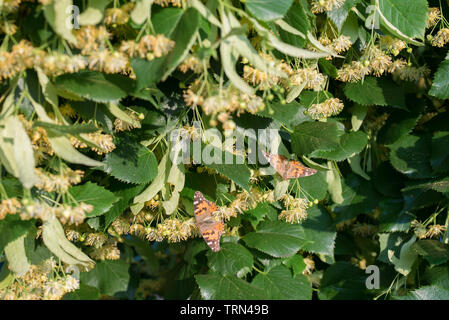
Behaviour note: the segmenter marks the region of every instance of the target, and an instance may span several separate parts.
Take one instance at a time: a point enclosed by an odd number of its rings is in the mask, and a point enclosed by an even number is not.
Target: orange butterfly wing
[[[295,160],[287,160],[285,156],[279,155],[275,155],[264,151],[263,153],[272,167],[279,173],[284,180],[289,179],[303,177],[312,175],[316,173],[316,170],[305,166],[300,162]]]
[[[220,239],[222,234],[224,230],[224,223],[221,221],[216,221],[212,214],[219,209],[214,203],[209,201],[205,199],[201,192],[196,191],[194,195],[194,212],[196,220],[196,224],[208,246],[215,252],[220,250]]]

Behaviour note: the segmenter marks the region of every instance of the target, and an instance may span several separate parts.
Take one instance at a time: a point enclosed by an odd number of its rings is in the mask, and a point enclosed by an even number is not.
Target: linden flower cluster
[[[36,168],[35,173],[39,180],[39,182],[34,186],[40,190],[44,190],[47,192],[54,192],[63,193],[67,192],[68,188],[76,184],[80,183],[84,174],[83,170],[73,170],[68,167],[64,169],[57,175],[44,171],[40,168]]]
[[[120,258],[120,251],[117,246],[118,240],[114,237],[110,237],[106,234],[101,232],[97,232],[91,228],[85,223],[77,226],[71,225],[65,225],[64,227],[66,236],[68,240],[73,241],[78,241],[91,248],[90,248],[88,253],[91,258],[97,260],[116,260]]]
[[[344,64],[342,68],[338,70],[338,74],[337,79],[344,82],[356,82],[362,79],[367,75],[372,74],[379,77],[385,73],[390,72],[390,68],[393,63],[391,57],[386,54],[380,49],[378,47],[372,46],[366,50],[362,58],[362,62],[358,61],[354,61],[349,64]]]
[[[116,239],[110,238],[105,241],[101,246],[95,245],[97,246],[94,246],[93,250],[89,252],[89,256],[93,259],[98,260],[116,260],[120,259],[120,251],[117,246],[117,242],[118,243]]]
[[[435,36],[433,36],[429,35],[428,38],[430,38],[430,42],[432,46],[441,47],[442,47],[449,42],[449,28],[443,28],[439,30]]]
[[[41,127],[33,127],[33,121],[26,119],[24,115],[20,114],[17,116],[22,123],[30,139],[32,146],[34,150],[34,156],[38,163],[41,159],[45,158],[44,154],[49,154],[51,157],[54,153],[47,136],[46,130]]]
[[[139,56],[148,60],[151,60],[155,58],[158,58],[169,53],[173,49],[174,45],[174,41],[167,38],[164,35],[160,34],[155,36],[153,35],[146,35],[141,38],[139,42],[132,40],[122,41],[120,48],[120,52],[125,54],[132,58],[133,57]]]
[[[104,23],[108,25],[122,25],[127,23],[129,19],[131,10],[134,8],[134,2],[130,2],[126,4],[125,4],[119,8],[109,8],[105,10],[104,19]]]
[[[307,211],[306,211],[309,206],[309,202],[305,199],[301,198],[296,198],[291,195],[283,195],[281,198],[286,209],[279,214],[278,218],[290,223],[299,223],[307,218]]]
[[[343,109],[344,108],[344,104],[343,103],[340,99],[336,98],[329,98],[331,99],[327,99],[323,102],[318,104],[313,104],[308,108],[306,112],[311,118],[316,120],[328,117],[339,114]]]
[[[167,239],[167,241],[172,243],[177,242],[184,241],[191,237],[198,236],[199,234],[198,230],[195,224],[195,218],[191,218],[186,220],[182,221],[178,219],[165,219],[162,223],[158,223],[157,228],[150,228],[152,227],[146,229],[146,238],[150,241],[154,241],[162,237]]]
[[[215,95],[204,96],[198,93],[200,87],[199,82],[195,82],[190,85],[188,89],[184,91],[184,95],[183,96],[187,106],[191,106],[196,105],[201,106],[206,115],[215,114],[224,112],[228,114],[237,111],[237,115],[244,112],[249,112],[253,114],[265,108],[264,100],[260,97],[255,95],[251,96],[245,93],[244,93],[232,86],[223,89]]]
[[[430,28],[436,25],[441,19],[441,12],[439,8],[437,7],[432,7],[428,9],[427,28]]]
[[[4,219],[5,218],[7,214],[16,214],[21,208],[22,207],[20,201],[16,198],[11,198],[3,200],[0,203],[0,220]]]
[[[7,13],[11,13],[17,11],[22,1],[20,0],[3,0],[1,6],[1,10]]]
[[[34,66],[36,61],[36,53],[34,49],[31,44],[27,40],[22,40],[17,44],[12,47],[11,52],[5,51],[0,51],[0,80],[9,79],[22,72],[26,69]]]
[[[19,212],[19,215],[22,220],[37,219],[44,221],[54,216],[55,216],[60,220],[62,224],[71,224],[78,225],[84,222],[87,213],[91,212],[94,209],[92,205],[82,202],[77,206],[72,206],[64,204],[60,204],[56,206],[51,207],[44,203],[38,201],[34,201],[26,199],[22,201],[23,209]]]
[[[406,43],[400,39],[394,38],[388,35],[384,36],[382,36],[379,43],[380,49],[384,50],[388,53],[390,53],[396,56],[404,49],[406,48]]]
[[[10,36],[14,35],[17,31],[18,27],[12,22],[8,21],[4,21],[4,24],[2,25],[0,25],[0,32],[6,34]]]
[[[185,73],[189,71],[190,70],[194,72],[195,73],[200,73],[203,69],[203,65],[201,61],[196,57],[192,55],[189,55],[178,67],[181,72]]]
[[[176,7],[181,7],[182,5],[181,0],[155,0],[154,3],[163,7],[169,6],[170,5]]]
[[[138,121],[143,120],[144,116],[143,114],[139,114],[136,112],[132,110],[125,110],[125,112],[133,121],[134,119],[134,123],[130,123],[126,121],[116,118],[114,122],[114,128],[116,132],[125,131],[131,131],[132,129],[140,127],[140,122]]]
[[[80,136],[96,145],[100,147],[100,149],[95,147],[90,147],[92,151],[97,152],[98,156],[103,154],[112,152],[116,147],[113,141],[113,136],[108,134],[102,134],[99,130],[98,132],[85,134],[80,134]],[[83,142],[72,136],[71,135],[70,140],[71,144],[76,148],[86,148],[89,146]]]
[[[431,71],[426,65],[418,67],[410,66],[401,67],[392,72],[394,78],[398,78],[405,81],[418,81],[430,75]]]
[[[306,265],[305,268],[302,273],[304,275],[310,275],[315,268],[315,264],[313,258],[311,256],[303,258],[303,261],[305,264]]]
[[[282,74],[289,76],[293,74],[293,69],[286,63],[282,60],[279,60],[268,54],[263,53],[259,53],[263,60],[265,60],[266,64],[271,70],[269,73],[255,68],[253,66],[249,65],[247,59],[241,61],[245,64],[243,70],[243,77],[247,82],[258,86],[257,88],[260,90],[266,90],[280,84],[286,86],[289,84],[279,76]]]
[[[122,41],[118,51],[111,51],[108,46],[110,35],[104,26],[95,27],[93,26],[85,26],[78,30],[75,35],[77,40],[77,48],[81,49],[81,53],[87,56],[87,65],[89,69],[100,71],[107,73],[132,73],[130,66],[129,59],[137,56],[151,60],[167,54],[174,46],[174,42],[163,35],[144,35],[138,43],[133,40]],[[108,22],[117,23],[112,21],[124,20],[125,16],[119,16],[117,10],[127,13],[122,9],[110,9],[109,14],[107,17]]]
[[[37,60],[38,64],[42,69],[46,75],[51,76],[57,76],[64,73],[75,73],[81,70],[84,70],[88,65],[88,60],[84,57],[80,55],[76,55],[70,56],[62,53],[54,52],[50,52],[46,54],[41,52],[39,60]]]
[[[324,46],[337,54],[339,54],[348,50],[352,45],[350,38],[350,37],[344,35],[340,35],[340,36],[332,40],[327,37],[328,36],[321,37],[319,38],[319,42]],[[310,43],[308,45],[310,50],[317,51],[317,49]],[[328,60],[332,59],[332,55],[325,58]]]
[[[74,207],[63,204],[53,207],[47,205],[38,201],[24,200],[21,202],[15,198],[11,198],[0,201],[0,220],[4,219],[7,214],[18,214],[22,220],[37,219],[45,220],[52,216],[56,216],[64,224],[69,224],[79,225],[84,221],[86,214],[93,210],[93,206],[82,202],[78,206]]]
[[[81,50],[82,55],[87,55],[93,52],[98,51],[105,46],[105,42],[110,38],[110,34],[104,26],[94,27],[96,26],[84,26],[75,31],[75,37],[77,41],[76,47]]]
[[[316,91],[321,91],[325,83],[326,79],[324,75],[320,73],[316,68],[302,68],[294,71],[289,79],[292,86],[298,86],[305,83],[304,89],[310,89]]]
[[[411,221],[411,226],[414,230],[414,234],[420,239],[431,238],[437,238],[444,234],[442,232],[446,231],[446,227],[442,225],[437,224],[433,224],[426,227],[425,225],[420,222],[416,220]]]
[[[64,273],[56,273],[57,265],[53,257],[42,262],[38,265],[31,265],[27,273],[20,277],[16,277],[12,284],[0,290],[0,300],[59,300],[67,293],[75,290],[79,288],[79,280],[72,276]]]
[[[334,10],[339,8],[344,4],[345,0],[312,0],[311,7],[312,13],[320,13]]]

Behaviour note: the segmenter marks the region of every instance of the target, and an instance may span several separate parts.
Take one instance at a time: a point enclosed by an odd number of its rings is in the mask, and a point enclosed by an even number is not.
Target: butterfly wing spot
[[[212,216],[213,212],[217,211],[218,207],[212,202],[206,200],[201,193],[202,192],[196,191],[194,197],[194,211],[196,218],[196,224],[208,246],[215,252],[220,250],[220,245],[219,241],[224,229],[224,223],[215,221]]]

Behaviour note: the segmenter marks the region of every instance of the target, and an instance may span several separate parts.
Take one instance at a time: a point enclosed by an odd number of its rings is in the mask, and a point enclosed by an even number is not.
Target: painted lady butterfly
[[[304,166],[301,162],[293,160],[287,160],[285,156],[271,154],[265,151],[262,151],[264,155],[267,159],[270,164],[281,176],[284,180],[301,177],[309,176],[315,174],[317,170]]]
[[[218,211],[218,207],[214,203],[209,201],[205,199],[201,192],[196,191],[194,195],[194,212],[196,220],[196,224],[208,246],[214,251],[216,252],[220,250],[220,238],[224,230],[224,223],[221,221],[216,221],[212,214],[216,211]]]

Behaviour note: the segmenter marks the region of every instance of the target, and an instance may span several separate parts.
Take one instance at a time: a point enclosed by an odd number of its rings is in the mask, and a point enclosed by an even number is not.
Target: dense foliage
[[[446,45],[449,41],[449,2],[442,0],[140,0],[2,0],[0,23],[0,272],[0,299],[97,299],[109,297],[127,299],[449,299],[449,112],[449,58]],[[284,181],[269,165],[248,161],[254,141],[265,146],[275,144],[276,152],[319,171],[313,175]],[[219,207],[213,216],[226,224],[219,252],[211,252],[195,224],[193,197],[197,190]],[[177,164],[170,155],[177,144],[170,135],[180,129],[200,145],[204,159],[192,159]],[[213,128],[224,136],[244,137],[244,150],[202,134]],[[365,285],[373,265],[379,268],[380,281],[378,289]],[[251,129],[274,129],[275,139],[243,135]],[[205,151],[223,158],[230,155],[233,163],[211,163],[204,160]]]

